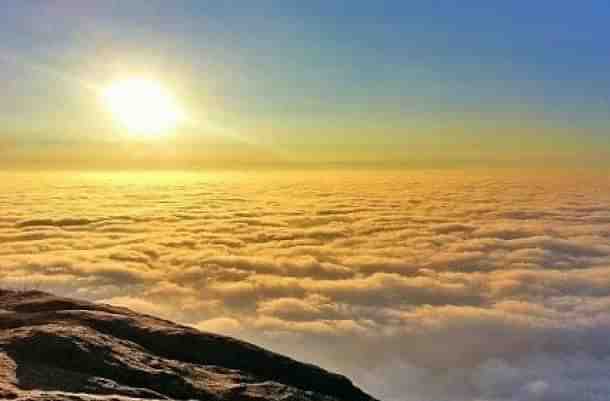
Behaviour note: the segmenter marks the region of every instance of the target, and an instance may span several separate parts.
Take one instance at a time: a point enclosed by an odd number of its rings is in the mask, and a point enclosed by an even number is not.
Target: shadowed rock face
[[[286,400],[316,400],[375,401],[357,388],[346,378],[232,338],[202,332],[148,316],[140,315],[125,309],[59,298],[40,292],[20,292],[0,291],[0,399],[33,400],[190,400]]]

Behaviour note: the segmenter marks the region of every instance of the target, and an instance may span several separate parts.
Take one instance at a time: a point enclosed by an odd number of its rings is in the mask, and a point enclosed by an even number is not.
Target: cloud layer
[[[62,294],[122,305],[180,321],[207,330],[234,335],[350,375],[362,387],[386,400],[605,400],[610,392],[610,341],[610,179],[588,175],[574,177],[470,174],[453,172],[347,173],[320,172],[303,174],[222,174],[6,175],[0,197],[0,280],[7,286],[39,286]]]

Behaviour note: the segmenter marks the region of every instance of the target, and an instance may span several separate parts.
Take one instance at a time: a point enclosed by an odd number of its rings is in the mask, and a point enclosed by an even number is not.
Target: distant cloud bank
[[[238,336],[346,374],[381,399],[409,401],[452,400],[603,400],[610,392],[610,179],[590,176],[577,178],[418,172],[292,174],[142,175],[27,175],[4,181],[0,201],[0,283],[7,286],[36,286],[62,294],[122,305],[208,330]]]

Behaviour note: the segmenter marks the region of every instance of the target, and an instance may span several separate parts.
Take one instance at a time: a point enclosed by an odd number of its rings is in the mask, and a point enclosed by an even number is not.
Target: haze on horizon
[[[7,1],[0,18],[0,287],[36,286],[57,294],[120,305],[213,332],[234,336],[347,375],[378,399],[390,401],[595,401],[608,399],[610,392],[610,143],[609,127],[610,7],[608,3],[441,1],[187,1]]]

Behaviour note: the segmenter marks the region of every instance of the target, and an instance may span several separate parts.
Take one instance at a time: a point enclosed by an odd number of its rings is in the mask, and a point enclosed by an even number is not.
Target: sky
[[[72,0],[8,1],[0,17],[0,147],[4,154],[2,168],[57,169],[169,168],[325,166],[408,166],[421,167],[506,166],[608,167],[608,110],[610,52],[607,2],[521,1],[504,2],[410,1],[256,1],[128,1],[81,2]],[[119,79],[143,76],[168,86],[193,120],[158,140],[139,140],[127,135],[102,105],[97,90]]]

